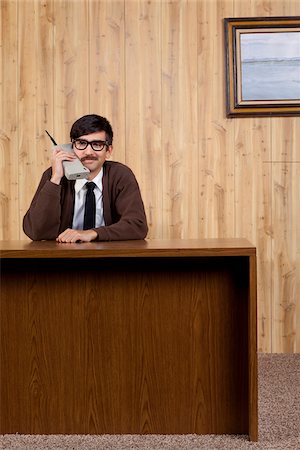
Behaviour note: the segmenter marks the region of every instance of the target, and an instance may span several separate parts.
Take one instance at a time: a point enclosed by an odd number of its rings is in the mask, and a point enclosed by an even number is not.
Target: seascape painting
[[[259,100],[268,101],[282,101],[287,100],[291,101],[300,99],[300,32],[295,31],[271,32],[241,33],[240,38],[241,74],[241,93],[243,101],[254,101]]]

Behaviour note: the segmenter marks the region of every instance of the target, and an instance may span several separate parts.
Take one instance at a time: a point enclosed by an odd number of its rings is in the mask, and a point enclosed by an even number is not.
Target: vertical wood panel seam
[[[20,202],[20,192],[21,188],[20,183],[20,150],[21,152],[20,145],[20,110],[19,106],[20,102],[20,68],[19,64],[20,52],[20,39],[18,39],[19,29],[19,24],[20,25],[19,21],[20,17],[19,11],[20,3],[16,2],[16,11],[17,19],[16,17],[17,28],[16,32],[17,40],[17,44],[16,48],[17,52],[16,59],[17,63],[16,66],[16,78],[17,82],[16,89],[16,97],[17,101],[16,107],[16,111],[15,111],[17,119],[17,137],[18,159],[18,208],[19,224],[19,228],[18,239],[22,238],[21,237],[21,226],[22,222]]]
[[[51,83],[52,85],[52,115],[51,119],[52,123],[52,132],[54,132],[55,120],[55,69],[54,71],[55,63],[55,28],[54,7],[54,0],[51,0],[51,10],[50,8],[51,14],[51,29],[52,47],[51,52],[52,50],[52,65],[53,69],[52,74],[53,78]]]
[[[53,20],[52,24],[53,30],[53,77],[53,105],[53,130],[54,136],[56,135],[56,131],[55,126],[56,126],[55,115],[56,103],[55,99],[56,93],[56,83],[57,85],[56,78],[55,62],[56,58],[56,51],[57,47],[56,42],[56,30],[57,32],[56,23],[56,19],[54,16],[54,0],[53,1],[52,6],[53,16]]]
[[[270,345],[271,353],[273,353],[273,339],[274,325],[273,320],[274,312],[274,308],[273,304],[274,300],[274,286],[273,282],[274,264],[274,224],[273,219],[274,221],[273,202],[273,167],[271,164],[270,175],[270,186],[269,186],[271,190],[270,194],[270,198],[271,206],[270,204],[271,216],[271,227],[272,231],[271,236],[271,256],[270,285],[271,293],[270,297],[271,301],[270,310],[270,322],[271,326],[270,335]],[[271,147],[270,152],[271,160],[273,160],[273,138],[272,140],[273,123],[270,118],[270,125],[269,130]]]
[[[91,94],[92,96],[91,89],[91,29],[90,25],[91,21],[90,19],[91,9],[91,1],[89,0],[87,5],[88,9],[87,16],[88,36],[88,90],[89,94],[88,103],[88,112],[90,115],[91,111]]]
[[[88,38],[88,49],[87,56],[88,62],[87,60],[88,72],[88,94],[89,92],[88,101],[88,112],[90,115],[91,111],[91,104],[90,99],[92,94],[91,89],[91,83],[90,79],[91,75],[91,66],[90,68],[91,62],[91,36],[90,23],[91,5],[90,0],[87,0],[87,18]]]
[[[197,99],[197,110],[196,108],[197,114],[197,126],[196,130],[197,136],[197,150],[198,162],[198,179],[197,192],[198,198],[197,215],[198,221],[197,232],[197,236],[199,239],[201,233],[199,217],[200,197],[201,199],[200,193],[200,189],[201,181],[199,181],[200,166],[199,147],[199,125],[200,127],[199,118],[199,3],[197,3],[197,7],[196,14],[197,15],[196,22],[196,28],[197,44],[196,48],[197,60],[197,66],[196,70],[197,82],[197,93],[196,91]]]
[[[199,181],[200,166],[199,149],[199,132],[198,130],[200,125],[199,122],[199,3],[197,3],[196,14],[196,37],[197,35],[196,44],[196,49],[197,65],[196,70],[197,84],[196,82],[197,90],[196,94],[197,96],[196,107],[197,115],[197,119],[196,121],[197,125],[196,130],[197,128],[197,149],[198,161],[197,170],[198,174],[197,195],[198,199],[197,210],[197,217],[198,221],[197,232],[197,236],[199,239],[200,233],[200,225],[199,216],[200,200],[201,198],[200,193],[200,189],[201,181]]]
[[[234,120],[233,125],[233,152],[234,150],[233,163],[234,183],[233,182],[234,188],[234,195],[233,193],[234,199],[234,212],[233,210],[234,218],[234,237],[238,236],[237,235],[237,224],[236,226],[237,218],[236,193],[237,189],[236,182],[237,175],[236,172],[236,148],[235,144],[236,130],[236,123]],[[232,4],[233,17],[236,17],[236,12],[234,0]],[[224,53],[225,53],[225,40],[224,42]],[[223,39],[225,39],[224,36],[224,29],[223,32]],[[233,119],[226,119],[230,121]],[[223,61],[223,64],[225,64],[225,61]],[[223,108],[226,108],[225,104]],[[224,58],[225,58],[225,54],[224,54]]]
[[[123,114],[124,128],[123,127],[124,133],[123,139],[124,151],[124,158],[126,162],[127,144],[126,136],[127,132],[127,116],[126,109],[127,105],[126,96],[126,46],[126,5],[125,0],[123,0],[123,76],[123,87],[124,91],[123,98],[123,104],[124,110]]]
[[[236,169],[236,159],[235,142],[235,138],[236,132],[235,123],[234,121],[233,132],[233,139],[232,137],[233,143],[234,153],[233,158],[233,162],[234,190],[234,212],[233,210],[234,218],[234,236],[235,238],[237,234],[236,225],[236,190],[235,185],[237,176]],[[235,4],[234,0],[232,0],[232,10],[234,14],[235,12]],[[224,106],[224,112],[226,108],[226,107],[225,103]],[[224,38],[224,30],[223,32],[223,40]],[[225,57],[225,49],[224,51],[224,59]],[[229,124],[231,119],[230,120],[229,118]]]
[[[163,5],[161,1],[160,6],[160,151],[163,152],[163,106],[162,108],[163,100]],[[161,211],[163,214],[164,208],[164,199],[163,188],[165,185],[165,168],[164,163],[165,159],[163,157],[162,162],[162,168],[163,168],[162,172],[161,193]],[[164,234],[163,220],[162,219],[160,229],[160,238],[162,238]]]
[[[163,34],[163,14],[164,16],[163,2],[160,3],[161,11],[161,21],[160,25],[161,39],[161,65],[160,69],[161,75],[161,95],[160,106],[161,114],[160,112],[161,118],[161,137],[160,135],[161,141],[161,151],[163,155],[164,153],[163,142],[164,130],[163,126],[164,122],[163,111],[163,87],[164,89],[163,80],[163,47],[164,43]],[[165,219],[164,214],[164,193],[163,195],[166,177],[165,172],[165,159],[163,156],[162,161],[162,181],[161,188],[162,186],[161,193],[162,199],[161,208],[161,212],[163,217],[161,225],[161,237],[165,239],[165,228],[163,223]]]
[[[124,149],[124,155],[125,163],[126,165],[127,157],[127,63],[126,42],[126,38],[127,40],[126,32],[127,28],[126,13],[126,5],[125,0],[123,0],[123,12],[124,22],[123,31],[124,35],[123,44],[124,69],[124,111],[125,109],[124,118],[124,124],[125,136],[123,141]]]

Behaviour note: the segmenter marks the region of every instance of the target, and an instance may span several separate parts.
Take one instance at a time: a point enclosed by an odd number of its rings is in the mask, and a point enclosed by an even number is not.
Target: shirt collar
[[[93,181],[102,193],[102,183],[103,173],[103,169],[102,167],[98,175],[92,180],[90,181]],[[75,187],[75,192],[78,193],[85,185],[89,180],[83,179],[77,179],[75,182],[74,189]]]

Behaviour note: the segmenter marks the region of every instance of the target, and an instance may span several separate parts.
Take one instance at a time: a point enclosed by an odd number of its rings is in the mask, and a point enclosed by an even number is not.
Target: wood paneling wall
[[[80,116],[89,113],[98,113],[110,119],[115,133],[113,158],[129,165],[135,173],[140,184],[150,227],[149,238],[246,237],[258,247],[259,350],[269,352],[300,352],[300,230],[297,203],[300,197],[300,135],[299,118],[259,118],[227,119],[225,115],[225,85],[223,17],[300,15],[300,2],[293,0],[265,0],[131,1],[1,0],[1,42],[0,177],[0,239],[25,239],[22,229],[22,218],[28,207],[43,170],[48,167],[51,145],[43,130],[48,129],[60,143],[68,141],[70,125]]]

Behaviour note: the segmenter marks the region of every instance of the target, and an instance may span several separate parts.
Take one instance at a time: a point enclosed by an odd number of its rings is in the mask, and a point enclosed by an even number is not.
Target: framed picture
[[[225,38],[226,74],[226,117],[275,116],[293,116],[300,115],[300,16],[296,17],[242,18],[224,18]]]

